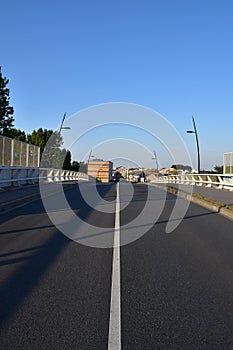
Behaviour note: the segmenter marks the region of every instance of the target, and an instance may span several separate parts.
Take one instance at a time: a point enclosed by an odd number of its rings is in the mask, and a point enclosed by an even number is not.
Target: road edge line
[[[114,238],[113,247],[112,273],[111,299],[109,327],[108,344],[108,350],[121,350],[121,299],[120,276],[120,204],[119,185],[119,181],[116,186],[116,199],[115,222]]]

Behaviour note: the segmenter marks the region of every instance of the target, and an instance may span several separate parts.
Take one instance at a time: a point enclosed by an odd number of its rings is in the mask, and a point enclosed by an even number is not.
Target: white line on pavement
[[[117,191],[116,198],[115,226],[114,237],[113,253],[112,272],[112,280],[111,295],[110,316],[109,327],[108,346],[108,350],[121,350],[121,303],[120,280],[120,204],[119,187],[119,183],[117,183],[116,190]]]

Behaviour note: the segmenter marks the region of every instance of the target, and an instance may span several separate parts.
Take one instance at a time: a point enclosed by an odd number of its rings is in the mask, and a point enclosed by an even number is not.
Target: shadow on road
[[[70,244],[76,244],[62,234],[53,226],[44,210],[41,201],[37,201],[31,204],[7,213],[5,217],[0,217],[0,247],[1,245],[0,264],[1,277],[0,282],[0,327],[4,328],[17,311],[33,289],[37,286],[42,277],[51,266],[59,257],[64,250],[68,249]],[[77,200],[79,197],[79,189],[76,187],[66,193],[68,201],[70,199],[69,194],[75,191],[77,192],[76,200],[71,199],[71,205],[74,211],[82,208],[82,219],[87,221],[90,214],[93,209],[84,204],[81,199]],[[113,186],[105,186],[102,192],[103,197],[107,196],[109,191],[114,191]],[[87,253],[93,251],[94,248],[83,246],[80,248]],[[18,221],[23,222],[23,226],[17,227]],[[5,229],[6,225],[13,227],[7,230]]]

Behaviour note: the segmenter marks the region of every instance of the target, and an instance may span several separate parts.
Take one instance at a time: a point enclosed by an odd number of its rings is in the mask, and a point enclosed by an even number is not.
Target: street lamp
[[[88,171],[89,163],[92,157],[93,159],[94,157],[93,153],[92,155],[92,150],[91,148],[87,162],[87,167],[86,172],[88,175]]]
[[[92,149],[91,149],[88,159],[87,163],[88,162],[89,163],[91,158],[94,158],[94,155],[92,153]]]
[[[185,132],[190,133],[194,133],[196,138],[197,151],[198,161],[198,174],[200,174],[200,153],[199,146],[198,135],[196,126],[195,121],[193,116],[192,115],[193,127],[194,125],[194,130],[188,130]]]
[[[63,127],[63,124],[65,120],[66,116],[67,113],[65,112],[63,116],[63,117],[59,130],[59,135],[61,132],[61,130],[66,129],[71,129],[71,128],[67,126],[68,127]]]
[[[61,136],[61,131],[64,129],[68,130],[71,129],[71,128],[67,126],[68,127],[63,127],[63,126],[67,113],[65,112],[63,116],[62,120],[58,133],[58,138],[59,136],[58,142],[60,142]],[[57,156],[55,153],[56,158],[55,159],[55,167],[57,167]]]
[[[157,155],[155,151],[154,152],[154,157],[152,159],[156,161],[156,166],[157,176],[158,174],[158,164]]]

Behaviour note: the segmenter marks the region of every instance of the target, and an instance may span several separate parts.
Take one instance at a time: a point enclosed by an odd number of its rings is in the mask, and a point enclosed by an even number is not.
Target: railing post
[[[27,144],[26,149],[26,165],[28,168],[29,162],[29,144]]]
[[[11,142],[11,158],[10,165],[13,166],[14,166],[14,139],[12,139]]]
[[[37,147],[37,165],[39,168],[40,164],[40,149],[41,148]]]
[[[4,153],[5,155],[5,139],[6,138],[2,137],[2,142],[3,140],[2,147],[3,145],[2,150],[2,166],[6,165],[5,164],[4,159],[5,161]]]

